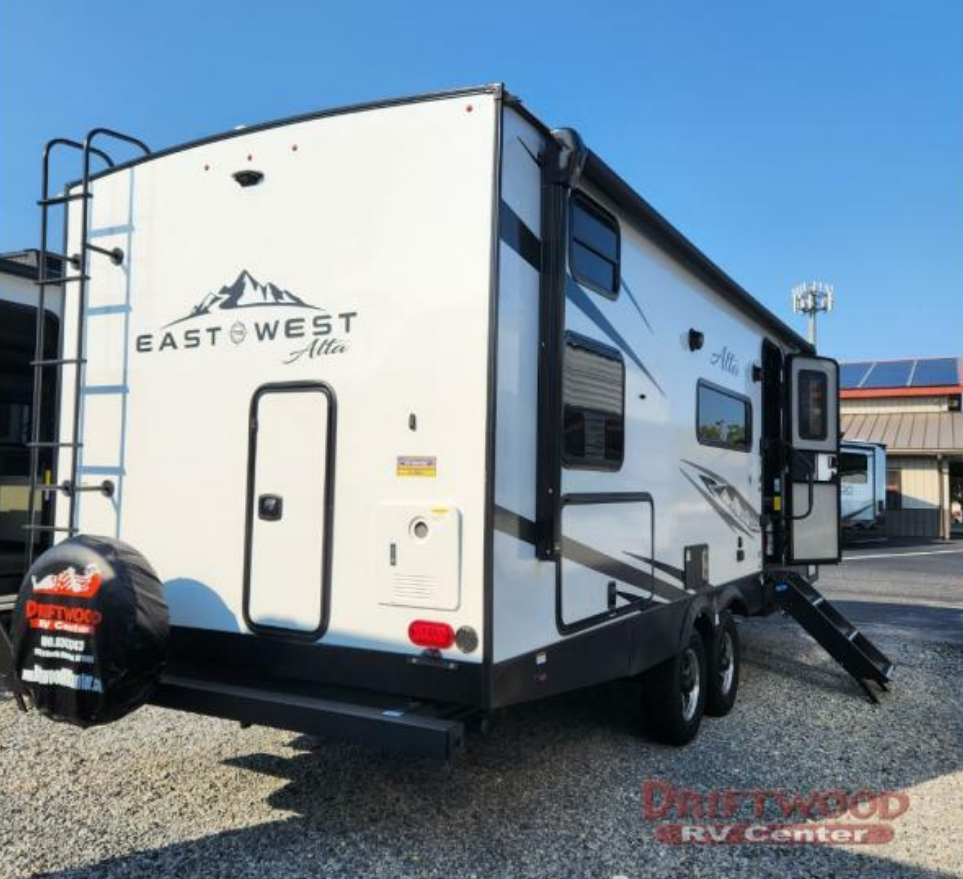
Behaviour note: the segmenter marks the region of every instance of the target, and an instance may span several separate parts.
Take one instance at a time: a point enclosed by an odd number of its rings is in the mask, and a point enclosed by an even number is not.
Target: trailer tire
[[[737,697],[740,674],[741,649],[738,631],[733,615],[725,610],[721,615],[719,624],[715,632],[707,660],[708,667],[706,713],[713,716],[725,716],[733,709]]]
[[[78,535],[49,548],[35,561],[23,580],[14,613],[12,637],[16,675],[39,712],[54,720],[70,723],[84,728],[111,722],[135,710],[150,698],[166,661],[169,635],[168,610],[161,581],[143,555],[127,544],[113,538]]]
[[[699,730],[706,703],[707,663],[704,641],[700,633],[693,628],[688,640],[680,652],[643,675],[643,728],[648,737],[665,744],[681,746],[693,741]]]

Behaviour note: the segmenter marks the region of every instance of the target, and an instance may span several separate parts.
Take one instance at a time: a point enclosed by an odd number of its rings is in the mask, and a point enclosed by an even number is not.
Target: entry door
[[[838,366],[834,360],[794,354],[787,359],[787,385],[789,389],[789,407],[787,429],[789,487],[787,512],[789,525],[789,563],[837,563],[840,555],[840,486],[838,469],[839,439]]]
[[[244,600],[245,621],[254,632],[316,638],[323,634],[327,622],[332,524],[335,422],[335,396],[329,387],[322,383],[287,383],[262,386],[255,394],[251,407],[247,507],[247,535]]]

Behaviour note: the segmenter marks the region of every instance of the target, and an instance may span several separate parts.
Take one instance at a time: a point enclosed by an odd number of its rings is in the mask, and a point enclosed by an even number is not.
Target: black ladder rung
[[[75,194],[55,196],[39,199],[36,203],[41,206],[61,204],[77,200],[85,199],[89,199],[93,197],[91,193],[85,192],[73,193]]]
[[[35,367],[67,365],[82,365],[87,363],[86,358],[57,358],[53,359],[30,360],[30,365]]]
[[[56,484],[45,484],[37,487],[37,490],[48,493],[61,492],[69,496],[76,493],[93,492],[98,492],[108,496],[112,496],[114,492],[114,485],[109,479],[96,484],[81,484],[74,487],[67,479],[66,481]]]
[[[48,279],[46,278],[34,281],[33,283],[38,286],[47,286],[64,284],[74,282],[81,282],[90,280],[90,275],[82,275],[66,276]]]
[[[35,442],[29,442],[25,444],[29,448],[82,448],[84,443],[78,442],[41,441],[40,441]]]
[[[859,633],[859,631],[856,627],[852,627],[850,632],[846,636],[847,640],[852,642]]]
[[[33,524],[25,524],[22,526],[22,530],[42,532],[53,532],[72,533],[76,530],[74,528],[63,526],[39,525]]]

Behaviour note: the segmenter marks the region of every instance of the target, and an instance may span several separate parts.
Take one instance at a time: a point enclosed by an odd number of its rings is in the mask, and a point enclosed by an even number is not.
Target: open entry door
[[[839,444],[838,364],[834,360],[803,355],[792,355],[786,361],[788,404],[787,432],[789,489],[787,495],[788,537],[788,561],[792,564],[837,563],[840,557],[840,486],[838,468]]]

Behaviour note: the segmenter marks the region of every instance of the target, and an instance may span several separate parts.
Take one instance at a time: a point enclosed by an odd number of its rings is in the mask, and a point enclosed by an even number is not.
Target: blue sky
[[[839,307],[821,324],[821,350],[843,359],[963,353],[963,5],[954,0],[758,2],[747,0],[636,0],[632,2],[301,2],[124,2],[49,0],[0,5],[0,251],[35,245],[40,147],[52,135],[80,136],[96,124],[121,128],[161,147],[248,123],[344,103],[502,80],[550,125],[573,127],[660,211],[776,313],[803,331],[804,322],[791,314],[789,290],[811,276],[835,282]]]

